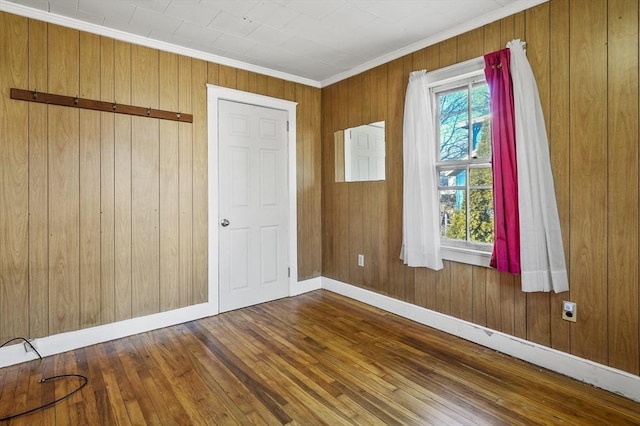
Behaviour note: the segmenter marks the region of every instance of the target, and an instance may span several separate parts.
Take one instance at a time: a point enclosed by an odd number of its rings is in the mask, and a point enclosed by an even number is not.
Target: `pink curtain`
[[[517,176],[514,111],[513,89],[510,71],[510,50],[506,48],[485,55],[485,76],[490,89],[490,105],[492,117],[492,141],[494,217],[494,246],[490,265],[500,271],[520,274],[520,243]]]

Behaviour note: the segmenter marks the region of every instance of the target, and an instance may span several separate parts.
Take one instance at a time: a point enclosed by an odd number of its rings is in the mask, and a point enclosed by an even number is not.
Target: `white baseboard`
[[[216,315],[218,311],[217,303],[204,303],[183,308],[89,328],[34,339],[32,343],[40,354],[44,357],[112,340],[137,334],[206,317]],[[32,360],[37,359],[35,352],[26,352],[23,343],[10,345],[0,349],[0,368]],[[298,282],[292,295],[294,296],[321,288],[322,282],[320,277],[310,279]]]
[[[292,296],[323,288],[370,305],[515,357],[534,364],[640,402],[640,377],[582,358],[481,326],[325,277],[319,277],[299,282],[295,292]],[[208,303],[188,307],[75,331],[35,339],[33,343],[40,354],[44,357],[136,334],[215,315],[218,307]],[[0,349],[0,368],[32,360],[37,358],[34,352],[25,352],[23,344],[16,344]]]
[[[386,311],[487,347],[606,390],[620,395],[640,403],[640,377],[607,366],[494,330],[373,292],[328,278],[322,276],[322,288],[340,294]]]
[[[44,357],[136,334],[186,322],[210,316],[217,312],[217,307],[208,303],[204,303],[183,308],[103,325],[34,339],[32,343],[40,354]],[[16,344],[0,349],[0,368],[36,359],[37,355],[33,352],[26,352],[23,344]]]
[[[291,296],[294,296],[323,288],[322,287],[322,277],[313,278],[298,282],[296,288]]]

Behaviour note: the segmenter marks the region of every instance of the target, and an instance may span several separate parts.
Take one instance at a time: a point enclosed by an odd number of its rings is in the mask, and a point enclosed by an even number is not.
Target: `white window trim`
[[[434,88],[443,86],[451,82],[461,80],[475,76],[484,74],[484,57],[479,57],[470,60],[439,69],[428,73],[428,86],[430,89],[430,98],[433,99],[433,90]],[[447,260],[484,267],[490,267],[491,252],[482,251],[466,247],[458,247],[451,245],[446,245],[446,240],[441,238],[441,256],[443,260]]]
[[[428,82],[428,87],[439,86],[443,85],[451,81],[463,79],[484,73],[484,57],[480,57],[445,67],[427,73],[429,84]]]
[[[450,246],[441,245],[441,256],[443,260],[448,260],[477,266],[488,267],[490,266],[491,253],[463,248]]]

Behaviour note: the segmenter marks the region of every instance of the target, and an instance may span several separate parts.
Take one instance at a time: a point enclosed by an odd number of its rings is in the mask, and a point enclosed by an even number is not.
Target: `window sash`
[[[464,252],[464,256],[470,256],[476,259],[470,263],[485,265],[487,255],[491,253],[493,243],[483,243],[471,241],[470,226],[470,213],[471,207],[470,196],[472,190],[493,190],[493,185],[471,185],[470,180],[470,169],[492,168],[491,158],[472,158],[473,148],[473,132],[469,131],[467,135],[467,157],[463,159],[441,160],[441,114],[439,102],[439,97],[466,88],[467,92],[467,105],[466,120],[471,130],[473,119],[472,88],[478,83],[486,81],[483,70],[479,70],[462,78],[456,78],[443,83],[431,86],[431,98],[434,105],[434,110],[437,138],[436,151],[436,168],[438,187],[438,192],[445,191],[465,191],[466,205],[465,219],[466,223],[466,240],[460,240],[446,237],[441,235],[441,244],[443,252],[448,252],[456,257],[459,251]],[[440,171],[460,169],[465,170],[466,176],[465,185],[440,186]]]

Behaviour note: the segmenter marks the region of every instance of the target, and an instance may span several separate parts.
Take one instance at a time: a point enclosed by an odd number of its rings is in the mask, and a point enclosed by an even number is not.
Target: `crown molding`
[[[483,26],[501,19],[523,11],[549,1],[550,0],[519,0],[490,13],[485,14],[444,31],[379,57],[326,79],[321,82],[321,87],[325,87],[366,71],[427,47],[456,36]]]
[[[160,41],[91,23],[86,22],[41,10],[13,3],[7,0],[0,0],[0,10],[22,16],[35,19],[124,41],[190,57],[237,68],[273,77],[318,88],[322,88],[348,78],[450,38],[549,1],[550,0],[519,0],[490,13],[485,14],[430,37],[426,38],[374,59],[324,80],[318,81],[217,55]]]
[[[118,30],[41,10],[4,0],[0,0],[0,10],[5,12],[58,25],[123,41],[189,57],[236,68],[318,88],[322,87],[318,81],[256,65],[193,49]]]

